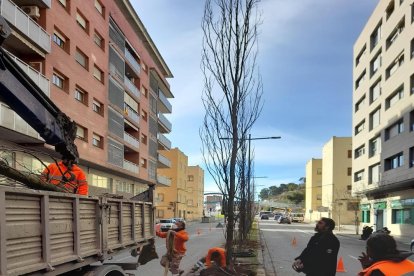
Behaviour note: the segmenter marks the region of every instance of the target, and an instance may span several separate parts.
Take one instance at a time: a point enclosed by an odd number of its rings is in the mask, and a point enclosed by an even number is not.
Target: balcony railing
[[[134,163],[124,159],[123,166],[123,168],[131,172],[138,174],[139,172],[139,167],[138,165]]]
[[[138,75],[140,74],[140,70],[141,68],[139,64],[135,59],[131,53],[125,47],[125,57],[126,59],[133,68]]]
[[[158,155],[158,160],[160,164],[161,162],[161,166],[164,168],[171,168],[171,161],[167,158],[161,154],[159,152]]]
[[[4,104],[0,102],[0,125],[2,126],[10,129],[41,140],[43,140],[35,130],[10,108]]]
[[[140,92],[138,88],[136,87],[134,83],[129,80],[129,79],[125,77],[124,79],[124,83],[128,89],[128,90],[132,92],[133,95],[139,99],[140,99]]]
[[[131,145],[137,148],[139,148],[139,140],[132,136],[126,132],[124,132],[124,140]]]
[[[16,5],[10,0],[0,0],[0,14],[10,23],[44,50],[45,52],[50,53],[51,51],[51,37],[44,29],[25,13]]]
[[[171,132],[172,128],[172,125],[170,121],[161,113],[159,113],[158,116],[159,122],[161,123],[168,133]]]
[[[7,52],[12,59],[18,64],[20,68],[22,68],[25,72],[39,87],[49,98],[50,96],[50,83],[48,79],[42,74],[30,66],[20,59],[9,52]]]
[[[163,93],[161,91],[158,93],[159,99],[162,105],[160,107],[160,111],[163,113],[171,113],[172,111],[172,106],[171,104]]]
[[[139,124],[139,116],[137,112],[128,105],[125,102],[124,106],[125,108],[124,110],[125,114],[129,117],[135,122],[138,124]]]
[[[171,186],[171,179],[168,178],[164,176],[158,175],[157,176],[157,180],[158,184],[159,184],[167,186]]]
[[[158,136],[158,140],[165,148],[169,150],[170,148],[171,150],[171,141],[162,134],[160,133],[158,133],[157,136]]]

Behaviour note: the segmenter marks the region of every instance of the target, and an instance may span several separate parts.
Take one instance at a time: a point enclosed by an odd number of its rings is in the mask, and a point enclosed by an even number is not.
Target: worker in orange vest
[[[51,184],[53,184],[65,189],[67,191],[71,193],[82,195],[88,195],[88,185],[85,174],[82,169],[78,166],[71,160],[64,159],[61,161],[56,163],[52,163],[42,172],[41,177],[43,180]]]
[[[184,221],[176,221],[175,224],[176,228],[167,232],[161,232],[157,231],[156,234],[159,237],[163,238],[167,238],[168,234],[174,235],[173,253],[171,257],[171,261],[169,264],[169,269],[173,275],[182,275],[184,272],[184,270],[179,269],[180,263],[182,259],[185,256],[186,248],[185,244],[189,239],[188,233],[185,231],[186,225]],[[166,242],[168,243],[167,239]],[[167,243],[167,249],[168,245]]]
[[[211,266],[212,257],[212,253],[217,252],[219,257],[216,261],[216,262],[218,261],[217,265],[221,267],[226,267],[226,258],[225,249],[223,248],[218,247],[214,247],[210,249],[209,248],[206,258],[206,266],[209,267]]]
[[[397,250],[396,242],[393,237],[385,233],[375,233],[367,240],[366,249],[366,255],[363,251],[361,256],[359,256],[359,260],[363,268],[363,270],[357,275],[362,276],[374,276],[397,275],[404,275],[407,273],[414,271],[414,262],[407,259],[407,258],[414,253]]]

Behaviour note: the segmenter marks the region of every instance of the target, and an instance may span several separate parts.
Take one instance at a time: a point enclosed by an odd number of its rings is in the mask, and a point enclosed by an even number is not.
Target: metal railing
[[[172,105],[168,100],[166,96],[162,93],[162,92],[161,90],[158,94],[160,102],[163,104],[166,109],[167,112],[163,112],[166,113],[171,113],[172,111]]]
[[[128,143],[137,148],[139,148],[139,140],[134,137],[126,132],[124,132],[124,140]]]
[[[171,149],[171,141],[162,134],[160,133],[157,134],[159,142],[167,148],[167,149]]]
[[[20,68],[22,68],[25,72],[39,87],[49,98],[50,96],[50,83],[48,79],[45,76],[29,65],[25,63],[25,62],[12,54],[10,52],[6,51],[11,58],[18,64]]]
[[[125,47],[125,57],[126,59],[138,75],[140,74],[140,71],[141,67],[137,61],[135,59],[131,53]]]
[[[51,36],[38,24],[31,18],[21,9],[15,4],[10,0],[0,0],[0,13],[3,17],[20,31],[48,53],[52,52],[51,51]]]
[[[132,119],[132,120],[138,124],[139,124],[139,114],[133,109],[128,105],[126,103],[124,104],[125,108],[124,111],[126,115]]]
[[[140,93],[139,89],[135,86],[135,84],[126,77],[124,77],[124,83],[126,87],[127,87],[129,91],[131,91],[133,95],[139,99],[140,99]]]
[[[172,124],[162,113],[158,113],[158,117],[159,121],[165,128],[168,132],[171,132],[172,128]]]
[[[123,168],[131,172],[136,173],[138,174],[139,172],[139,167],[138,165],[134,163],[124,159],[123,164]]]
[[[158,155],[158,161],[164,165],[166,167],[171,168],[171,161],[167,158],[161,154],[159,152]]]
[[[162,185],[169,186],[171,186],[171,179],[168,178],[164,176],[158,175],[157,176],[157,182]]]

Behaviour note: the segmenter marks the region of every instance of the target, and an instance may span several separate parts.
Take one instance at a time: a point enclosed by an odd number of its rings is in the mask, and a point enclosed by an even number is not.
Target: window
[[[103,71],[100,69],[95,65],[94,64],[93,76],[98,80],[103,83],[104,79],[103,78]]]
[[[164,218],[164,210],[160,209],[157,209],[157,218]]]
[[[147,136],[145,134],[141,134],[141,142],[146,145],[147,143]]]
[[[92,107],[93,111],[101,115],[103,115],[103,104],[98,101],[95,99],[94,98],[92,105]]]
[[[101,2],[97,0],[95,0],[95,7],[98,12],[103,16],[104,16],[104,13],[105,9]]]
[[[379,81],[374,82],[376,83],[370,88],[370,104],[371,104],[379,98],[381,94],[381,79],[377,80]]]
[[[77,48],[75,54],[75,60],[83,67],[88,70],[88,57],[81,51]]]
[[[380,163],[373,165],[369,167],[369,184],[375,184],[379,183],[380,175]]]
[[[193,182],[194,180],[194,175],[188,175],[188,180],[189,182]]]
[[[363,170],[356,172],[354,175],[354,182],[357,182],[363,180],[364,176],[364,170]]]
[[[145,73],[148,74],[148,66],[143,62],[142,61],[141,66],[142,68]]]
[[[403,209],[392,209],[392,224],[412,224],[413,218],[411,217],[411,213],[413,211],[409,208],[405,208]]]
[[[162,193],[158,193],[157,198],[158,198],[158,202],[164,202],[164,194]]]
[[[142,110],[141,114],[142,113],[141,115],[144,121],[147,121],[148,119],[148,115],[146,111]]]
[[[93,38],[94,42],[99,48],[103,49],[104,47],[104,40],[102,36],[95,30]]]
[[[67,37],[66,37],[60,32],[56,30],[55,30],[53,34],[53,35],[52,39],[54,43],[67,52],[69,51],[69,50],[67,46]]]
[[[361,59],[365,56],[366,52],[366,45],[364,45],[362,49],[356,58],[355,62],[355,66],[356,66],[360,63]]]
[[[76,100],[77,100],[82,103],[86,105],[88,104],[88,93],[78,87],[75,90],[74,96]]]
[[[355,159],[356,159],[361,156],[365,154],[365,145],[363,145],[361,146],[356,149],[355,150]]]
[[[409,150],[409,167],[412,168],[414,167],[414,147],[411,147]]]
[[[79,125],[77,125],[76,136],[76,138],[81,139],[79,140],[87,141],[87,129]]]
[[[358,124],[355,128],[355,135],[359,134],[360,132],[364,130],[365,126],[365,120],[364,120]]]
[[[380,108],[375,109],[370,115],[370,130],[374,129],[375,127],[379,126],[380,122]]]
[[[410,92],[411,90],[410,94],[413,95],[414,93],[414,73],[412,76],[411,74],[410,81]]]
[[[393,12],[395,8],[395,5],[394,0],[390,1],[390,2],[386,9],[386,19],[388,19],[391,15]]]
[[[317,168],[317,175],[322,175],[322,168]]]
[[[414,6],[412,3],[411,5],[411,21],[413,24],[414,20]]]
[[[398,23],[394,30],[391,33],[388,37],[386,41],[386,47],[387,49],[395,42],[399,35],[400,34],[401,34],[405,27],[405,17],[403,17]]]
[[[404,124],[402,119],[401,119],[389,127],[385,130],[385,139],[386,141],[398,135],[404,131]]]
[[[410,132],[413,132],[414,130],[414,110],[410,112],[410,123],[409,121],[410,126],[409,128]]]
[[[369,141],[369,157],[371,157],[379,153],[380,153],[381,149],[381,140],[380,136],[377,136]]]
[[[146,168],[147,168],[147,160],[145,158],[141,158],[141,167]]]
[[[77,10],[76,17],[76,21],[80,27],[86,31],[88,34],[89,23],[83,15],[78,11]]]
[[[355,86],[356,89],[362,84],[365,79],[366,71],[365,73],[365,69],[364,71],[356,81]]]
[[[355,112],[359,111],[364,103],[365,103],[365,94],[355,105]]]
[[[372,77],[378,70],[381,66],[382,59],[381,50],[372,60],[370,64],[370,76]]]
[[[385,108],[387,109],[394,105],[397,102],[401,99],[403,98],[404,92],[404,87],[402,84],[397,90],[392,93],[386,100],[386,104]]]
[[[375,47],[379,42],[381,38],[381,25],[382,23],[380,22],[373,32],[370,37],[371,45],[371,50],[375,48]]]
[[[103,148],[103,137],[95,133],[93,133],[92,142],[93,146],[100,148]]]
[[[120,192],[131,193],[133,192],[133,184],[130,184],[124,181],[125,182],[117,181],[116,188],[116,190]]]
[[[352,150],[348,150],[347,153],[348,158],[352,158]]]
[[[399,68],[400,67],[404,64],[404,55],[402,51],[397,57],[389,66],[386,71],[386,78],[388,78],[394,74]]]
[[[148,98],[148,89],[146,87],[142,86],[142,90],[141,90],[145,98]]]
[[[352,169],[353,168],[349,167],[347,169],[347,175],[350,176],[352,175]]]
[[[62,6],[66,7],[67,3],[66,2],[68,1],[64,0],[58,0],[58,1]]]
[[[65,91],[67,90],[67,78],[62,75],[58,73],[54,72],[52,76],[52,83],[56,86]]]
[[[414,58],[414,39],[412,39],[411,42],[410,50],[411,56],[410,57],[411,59]]]
[[[387,171],[393,169],[395,169],[404,165],[404,157],[402,152],[399,153],[384,160],[385,167],[384,170]]]
[[[363,210],[361,216],[361,222],[364,223],[370,223],[370,211],[368,210]]]
[[[92,181],[91,185],[94,186],[104,188],[109,188],[109,179],[106,177],[93,174],[92,175]]]

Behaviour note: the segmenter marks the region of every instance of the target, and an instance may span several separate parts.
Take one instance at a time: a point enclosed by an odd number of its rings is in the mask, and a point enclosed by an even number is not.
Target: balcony
[[[158,95],[159,99],[159,104],[158,106],[161,113],[171,113],[172,111],[172,106],[171,104],[166,97],[162,92],[163,91],[159,91]]]
[[[158,175],[157,176],[157,180],[158,184],[162,186],[166,186],[170,187],[171,185],[171,179],[168,178],[164,176]]]
[[[18,6],[22,6],[35,5],[41,8],[51,8],[51,0],[15,0],[14,1]]]
[[[140,92],[138,88],[136,87],[134,83],[130,81],[126,76],[124,79],[124,83],[128,90],[138,99],[140,99]]]
[[[163,154],[158,153],[158,168],[171,168],[171,161],[169,159],[162,155]]]
[[[161,150],[170,150],[171,148],[171,141],[162,134],[160,133],[157,134],[158,138],[158,149]]]
[[[0,125],[11,130],[24,134],[31,137],[23,137],[23,135],[18,135],[12,132],[4,132],[0,129],[0,136],[5,137],[11,141],[15,141],[21,143],[37,143],[42,139],[36,131],[18,115],[11,109],[5,104],[0,102]]]
[[[129,51],[125,47],[125,57],[127,61],[132,68],[135,72],[137,76],[141,73],[140,72],[141,66],[140,65]]]
[[[12,54],[8,52],[7,52],[12,59],[18,64],[20,68],[24,70],[24,71],[39,87],[49,98],[50,96],[50,83],[48,79],[42,74],[30,66],[20,59]]]
[[[51,49],[51,37],[44,29],[25,13],[16,5],[10,0],[2,0],[0,3],[0,13],[8,22],[31,40],[41,48],[45,53],[50,53]]]
[[[139,124],[139,114],[127,104],[125,102],[124,105],[124,112],[128,117],[132,119],[132,121],[136,123],[137,124]]]
[[[140,173],[139,172],[139,167],[138,165],[134,163],[124,159],[123,162],[123,167],[124,169],[136,174]]]
[[[159,113],[158,116],[158,121],[159,131],[162,133],[170,133],[172,129],[172,125],[170,121],[161,113]]]
[[[124,132],[124,140],[128,143],[136,148],[139,148],[139,140],[134,137],[126,132]]]

